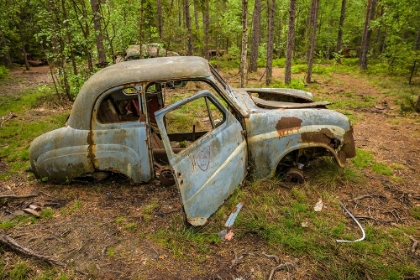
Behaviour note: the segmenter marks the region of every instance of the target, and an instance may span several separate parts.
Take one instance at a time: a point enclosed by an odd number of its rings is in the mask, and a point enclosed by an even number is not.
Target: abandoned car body
[[[179,54],[175,52],[166,50],[167,49],[163,48],[161,44],[157,43],[152,43],[150,44],[143,44],[142,47],[141,52],[142,50],[142,56],[140,56],[140,45],[132,45],[127,48],[124,58],[125,61],[133,60],[143,58],[154,58],[158,57],[175,56],[179,56]]]
[[[189,223],[196,226],[205,224],[208,219],[243,180],[248,172],[254,178],[273,177],[278,169],[290,168],[318,156],[332,155],[340,166],[344,165],[347,158],[356,156],[351,122],[342,114],[325,108],[326,102],[314,102],[311,94],[304,91],[285,89],[232,89],[203,58],[178,56],[122,62],[103,69],[94,75],[85,83],[76,99],[66,126],[42,135],[35,139],[30,146],[30,157],[31,167],[36,176],[53,181],[66,181],[88,174],[107,171],[123,174],[135,182],[148,182],[156,177],[155,165],[170,166],[180,193],[186,217]]]

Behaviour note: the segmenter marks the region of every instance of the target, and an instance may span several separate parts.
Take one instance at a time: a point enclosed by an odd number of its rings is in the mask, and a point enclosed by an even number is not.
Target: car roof
[[[107,90],[116,86],[134,83],[152,81],[161,81],[188,78],[198,78],[211,76],[211,71],[207,61],[204,58],[192,56],[172,56],[128,61],[115,64],[105,68],[99,71],[89,78],[82,87],[73,105],[72,111],[68,123],[71,127],[81,129],[89,129],[93,104],[100,95]]]

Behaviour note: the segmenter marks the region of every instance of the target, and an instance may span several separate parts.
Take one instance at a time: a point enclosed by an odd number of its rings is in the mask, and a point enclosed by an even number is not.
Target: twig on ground
[[[280,270],[285,269],[289,272],[290,268],[296,269],[296,267],[299,263],[299,259],[295,259],[295,261],[291,262],[286,262],[275,267],[271,270],[268,280],[272,280],[274,276],[275,272]]]
[[[36,197],[39,195],[37,194],[31,194],[27,195],[20,195],[22,196],[16,195],[0,195],[0,199],[5,198],[11,198],[15,199],[24,198],[29,198]]]
[[[415,254],[416,251],[418,247],[419,241],[418,241],[411,236],[406,234],[405,234],[413,243],[413,244],[411,248],[411,253]]]
[[[276,255],[271,255],[265,254],[263,251],[262,255],[268,258],[274,259],[277,264],[281,263],[280,262],[279,257]]]
[[[18,116],[16,115],[11,112],[10,111],[8,115],[7,113],[7,117],[4,117],[4,116],[1,118],[2,120],[1,124],[0,122],[0,127],[3,127],[4,123],[9,120]]]
[[[245,253],[241,254],[238,258],[238,256],[235,250],[233,250],[235,257],[235,259],[231,261],[231,264],[230,268],[232,268],[240,264],[241,262],[242,264],[242,259],[245,258],[243,257],[249,254]]]
[[[362,195],[358,197],[354,198],[349,201],[351,201],[356,203],[356,201],[361,200],[366,198],[370,198],[377,197],[382,199],[386,199],[387,198],[383,195],[379,194],[365,194],[367,195]]]
[[[11,249],[27,256],[42,260],[50,264],[55,265],[62,267],[66,267],[66,264],[62,262],[53,259],[47,256],[42,255],[38,254],[31,250],[21,245],[14,240],[14,239],[7,235],[0,232],[0,243],[6,245],[11,248]],[[80,273],[85,274],[84,272],[78,271]]]

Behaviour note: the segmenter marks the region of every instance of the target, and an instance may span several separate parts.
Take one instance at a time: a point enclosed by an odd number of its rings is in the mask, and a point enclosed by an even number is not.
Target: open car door
[[[210,91],[204,90],[184,100],[179,101],[155,113],[157,123],[165,148],[169,162],[173,169],[176,183],[179,189],[187,221],[194,226],[200,226],[205,224],[210,216],[219,208],[246,176],[247,150],[246,142],[242,132],[243,130],[239,122],[219,100]]]

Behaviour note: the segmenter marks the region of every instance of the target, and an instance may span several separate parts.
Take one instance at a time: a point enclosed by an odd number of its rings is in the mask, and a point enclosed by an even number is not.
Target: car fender
[[[93,155],[93,161],[95,169],[103,171],[110,171],[123,174],[129,178],[133,179],[134,182],[140,182],[141,180],[139,176],[141,168],[140,161],[141,163],[141,155],[137,154],[133,149],[129,147],[124,145],[114,144],[97,144],[92,146],[91,154]]]
[[[33,165],[34,166],[38,177],[47,179],[52,181],[63,182],[67,182],[74,178],[78,177],[84,174],[93,172],[94,170],[88,155],[89,145],[82,145],[84,146],[65,147],[48,151],[40,155]]]
[[[275,174],[277,166],[284,156],[295,150],[316,147],[326,148],[334,157],[339,165],[343,167],[347,158],[355,157],[355,151],[351,123],[345,116],[337,112],[325,109],[307,109],[297,110],[260,110],[250,115],[246,122],[249,148],[250,162],[255,178],[266,178]]]

